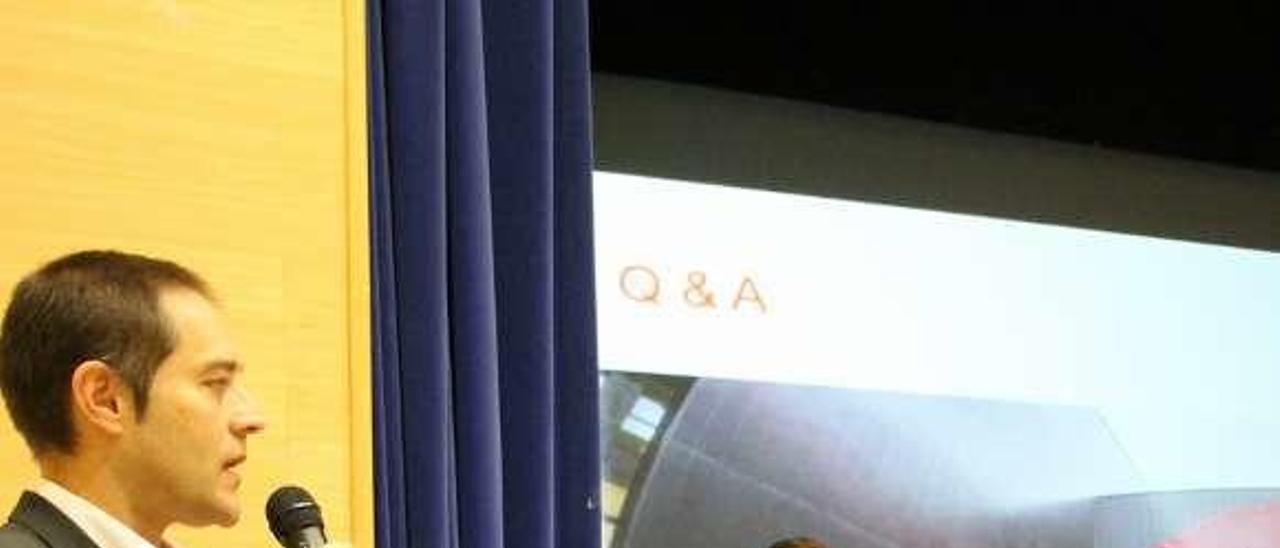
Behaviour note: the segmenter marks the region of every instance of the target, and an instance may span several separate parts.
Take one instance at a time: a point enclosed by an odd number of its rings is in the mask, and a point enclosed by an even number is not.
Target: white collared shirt
[[[77,526],[96,544],[101,548],[172,548],[172,543],[162,540],[162,546],[157,547],[120,521],[90,502],[49,480],[43,480],[33,491],[48,501],[71,520]]]

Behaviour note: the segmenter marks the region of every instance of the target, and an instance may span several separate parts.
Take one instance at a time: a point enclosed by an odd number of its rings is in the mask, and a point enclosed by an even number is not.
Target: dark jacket
[[[24,492],[9,517],[9,522],[0,528],[0,548],[100,548],[65,515],[45,499],[31,492]]]

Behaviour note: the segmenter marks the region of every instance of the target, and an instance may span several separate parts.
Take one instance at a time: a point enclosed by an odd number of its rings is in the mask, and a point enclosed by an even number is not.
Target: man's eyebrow
[[[201,370],[201,374],[207,374],[216,371],[223,371],[229,373],[237,373],[241,371],[243,367],[239,361],[227,359],[220,359],[206,363]]]

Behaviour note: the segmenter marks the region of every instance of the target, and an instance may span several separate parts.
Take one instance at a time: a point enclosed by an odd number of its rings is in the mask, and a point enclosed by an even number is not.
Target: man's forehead
[[[228,367],[239,369],[240,363],[236,346],[225,325],[221,312],[213,302],[196,291],[182,288],[164,289],[159,296],[160,306],[174,330],[177,337],[174,356],[180,355],[197,367]]]
[[[184,316],[209,314],[214,315],[220,314],[218,307],[213,301],[198,291],[189,288],[178,286],[171,286],[160,289],[158,293],[158,299],[161,309],[171,315],[180,315]]]

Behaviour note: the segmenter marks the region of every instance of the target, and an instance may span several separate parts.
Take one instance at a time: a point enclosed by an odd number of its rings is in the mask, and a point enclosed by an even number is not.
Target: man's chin
[[[222,520],[215,522],[215,524],[224,527],[230,527],[235,525],[239,520],[240,515],[238,511],[231,514],[226,515]]]
[[[222,511],[219,515],[219,519],[214,522],[214,524],[224,527],[230,527],[234,525],[239,521],[240,515],[240,508],[238,501],[233,504],[223,506]]]
[[[199,521],[194,523],[188,521],[187,525],[199,527],[213,525],[224,527],[229,527],[234,525],[239,521],[240,515],[240,506],[237,500],[221,500],[215,501],[215,504],[204,512],[200,519],[190,521]]]
[[[188,527],[192,527],[197,528],[211,526],[230,527],[236,524],[239,520],[239,513],[235,512],[231,513],[223,511],[215,513],[206,513],[200,516],[177,520],[177,522]]]

